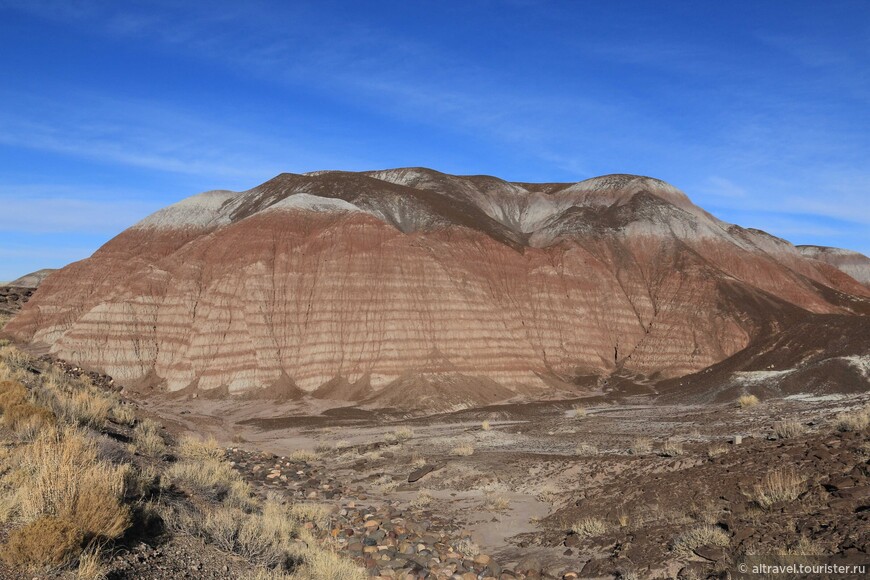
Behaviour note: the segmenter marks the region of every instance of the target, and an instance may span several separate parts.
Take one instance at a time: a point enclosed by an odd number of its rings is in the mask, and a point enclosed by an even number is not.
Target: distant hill
[[[17,279],[2,285],[11,287],[32,288],[36,288],[41,284],[44,279],[57,270],[55,269],[42,269],[37,271],[27,274]]]

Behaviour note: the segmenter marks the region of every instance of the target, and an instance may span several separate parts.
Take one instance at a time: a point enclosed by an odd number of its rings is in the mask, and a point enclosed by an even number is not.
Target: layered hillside
[[[839,269],[864,285],[870,286],[870,258],[858,252],[837,248],[808,245],[797,246],[798,251],[805,257],[825,262]]]
[[[393,407],[401,397],[440,397],[456,406],[570,388],[579,378],[625,372],[672,378],[696,371],[737,353],[757,337],[776,331],[807,313],[850,314],[854,302],[870,296],[868,288],[828,263],[806,257],[787,241],[720,221],[693,204],[679,189],[653,178],[615,174],[572,184],[511,183],[489,176],[456,176],[415,168],[359,173],[328,171],[302,175],[284,174],[246,192],[214,191],[194,196],[155,213],[113,239],[92,256],[51,275],[6,331],[21,340],[46,344],[58,356],[100,370],[127,384],[139,381],[173,390],[194,389],[233,393],[263,388],[285,396],[312,395]]]

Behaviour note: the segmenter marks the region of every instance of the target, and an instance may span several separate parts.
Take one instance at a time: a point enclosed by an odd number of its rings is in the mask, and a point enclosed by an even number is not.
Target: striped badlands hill
[[[102,371],[129,385],[138,381],[172,390],[195,389],[235,393],[268,387],[268,392],[362,401],[374,407],[435,399],[450,407],[493,402],[519,395],[541,395],[574,385],[584,377],[606,376],[617,371],[666,378],[698,371],[743,349],[754,337],[777,330],[800,313],[849,313],[847,296],[869,297],[870,290],[840,270],[820,260],[806,258],[790,243],[761,232],[721,222],[693,204],[683,192],[654,178],[615,174],[572,184],[511,183],[488,176],[459,177],[417,168],[357,173],[328,171],[302,175],[284,174],[246,192],[214,191],[197,195],[159,211],[110,241],[90,257],[50,276],[7,330],[18,339],[47,345],[58,356]]]

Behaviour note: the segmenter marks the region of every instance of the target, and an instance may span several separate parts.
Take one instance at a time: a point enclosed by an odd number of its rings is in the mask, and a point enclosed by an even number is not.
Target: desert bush
[[[451,449],[450,454],[456,456],[471,456],[474,452],[474,447],[469,443],[463,443]]]
[[[83,552],[79,557],[78,565],[76,571],[76,580],[105,580],[108,571],[102,560],[100,552],[96,547],[90,547]]]
[[[365,571],[352,562],[327,549],[314,547],[307,550],[302,555],[302,565],[294,570],[293,576],[294,580],[366,580],[368,577]]]
[[[132,445],[135,450],[143,455],[159,458],[166,454],[167,448],[165,441],[160,433],[161,425],[155,421],[150,419],[144,419],[137,423],[132,432]]]
[[[755,487],[755,499],[759,506],[763,508],[767,508],[779,502],[786,501],[794,501],[800,494],[803,487],[803,479],[792,469],[785,468],[775,470],[766,474],[761,483]]]
[[[727,445],[722,443],[714,443],[716,444],[711,444],[707,451],[708,457],[716,457],[723,454],[728,453],[729,449]]]
[[[182,460],[171,465],[164,473],[161,483],[163,487],[174,486],[180,487],[190,492],[202,495],[211,500],[225,502],[243,509],[250,509],[251,504],[252,490],[249,484],[226,462],[213,459],[203,460]]]
[[[638,455],[645,454],[651,452],[652,448],[652,441],[647,437],[638,437],[634,439],[629,450],[631,454]]]
[[[430,491],[424,489],[419,491],[416,497],[409,504],[411,508],[416,509],[422,509],[429,506],[433,501],[434,497],[432,495]]]
[[[469,538],[463,538],[455,543],[454,547],[455,551],[463,555],[464,557],[469,559],[480,554],[480,547]]]
[[[581,419],[587,416],[587,412],[586,408],[580,405],[576,405],[573,409],[569,410],[568,415],[569,417],[577,419]]]
[[[490,422],[488,420],[484,420],[481,425],[481,429],[484,431],[490,431],[492,427],[491,426]]]
[[[750,394],[744,394],[737,398],[737,403],[740,408],[747,408],[752,407],[758,405],[760,401],[757,396]]]
[[[111,419],[117,423],[130,426],[134,425],[136,421],[136,416],[134,406],[127,403],[117,403],[111,410]]]
[[[252,562],[271,567],[302,560],[305,549],[304,543],[299,540],[300,529],[295,518],[288,507],[271,498],[264,502],[261,512],[249,514],[232,507],[221,506],[206,512],[202,530],[207,538],[220,549],[226,552],[237,554]]]
[[[661,449],[661,455],[668,457],[673,457],[683,455],[684,451],[683,447],[681,443],[672,439],[668,439],[663,445]]]
[[[57,569],[71,563],[81,551],[84,540],[83,532],[77,524],[67,519],[48,516],[43,516],[11,532],[7,541],[0,551],[2,560],[11,567],[34,571]]]
[[[411,455],[410,462],[411,467],[417,469],[427,464],[426,459],[418,453],[416,452]]]
[[[403,426],[394,430],[392,433],[395,438],[398,442],[403,442],[413,437],[414,432],[410,427]]]
[[[178,456],[185,459],[194,460],[222,460],[225,456],[225,451],[217,442],[213,437],[203,439],[191,434],[186,434],[178,441],[177,452]]]
[[[489,511],[506,511],[511,505],[510,499],[503,495],[494,493],[486,493],[483,505],[483,508]]]
[[[7,408],[27,401],[28,391],[22,384],[12,380],[4,380],[0,382],[0,412],[4,412]]]
[[[608,530],[608,526],[606,522],[600,518],[588,517],[573,524],[570,530],[582,538],[587,538],[599,536],[605,534]]]
[[[159,487],[159,472],[154,466],[148,465],[140,467],[134,466],[130,464],[125,464],[126,468],[124,472],[125,484],[125,496],[137,500],[145,498],[153,494]]]
[[[703,546],[716,546],[723,547],[729,545],[730,541],[729,535],[722,529],[716,526],[707,524],[704,524],[685,531],[673,540],[671,548],[674,553],[680,557],[692,557],[694,550]]]
[[[588,443],[579,443],[575,448],[575,455],[594,455],[598,453],[598,449],[595,445]]]
[[[16,464],[10,477],[16,486],[15,510],[19,518],[25,521],[32,521],[42,516],[55,516],[74,523],[85,535],[86,539],[98,538],[113,539],[120,537],[130,524],[130,509],[123,504],[126,467],[114,466],[98,458],[96,444],[76,428],[68,427],[63,429],[51,428],[42,433],[31,443],[20,449],[15,458]]]
[[[767,509],[780,502],[789,501],[793,501],[798,498],[803,489],[804,480],[792,469],[786,468],[772,471],[767,474],[759,485],[755,486],[755,501],[762,508]]]
[[[798,421],[789,419],[775,422],[773,426],[773,431],[777,438],[782,439],[794,438],[803,435],[806,431],[806,426]]]
[[[311,462],[316,461],[318,457],[317,453],[313,451],[303,449],[299,449],[293,451],[288,457],[291,461],[306,462]]]
[[[98,430],[103,428],[115,403],[112,397],[95,388],[91,387],[72,390],[74,391],[68,394],[61,392],[57,392],[53,406],[55,413],[69,422],[91,427]]]
[[[834,421],[834,425],[837,430],[841,432],[852,432],[861,431],[870,426],[870,407],[854,411],[841,413],[836,416]]]
[[[3,360],[7,365],[13,369],[21,369],[30,366],[34,366],[36,362],[35,359],[23,351],[10,344],[0,347],[0,360]]]
[[[0,421],[24,440],[30,440],[42,429],[54,423],[54,416],[49,410],[31,403],[28,398],[28,391],[23,385],[14,381],[1,381],[0,388]]]
[[[289,507],[289,517],[295,521],[302,523],[308,522],[312,523],[321,528],[327,528],[332,512],[330,506],[325,504],[311,503],[296,503]]]

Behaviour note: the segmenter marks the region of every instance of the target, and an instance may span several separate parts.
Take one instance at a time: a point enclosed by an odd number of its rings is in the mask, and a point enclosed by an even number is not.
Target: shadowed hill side
[[[679,189],[654,178],[625,175],[604,176],[573,184],[522,184],[487,176],[452,176],[421,167],[357,173],[329,171],[301,175],[283,174],[246,192],[211,191],[158,211],[113,239],[89,258],[53,274],[7,330],[15,339],[49,346],[54,355],[107,373],[126,384],[145,383],[170,390],[275,391],[290,383],[303,392],[402,407],[408,384],[426,385],[435,395],[443,388],[451,408],[518,397],[541,397],[576,391],[575,377],[629,372],[658,378],[679,377],[723,360],[807,313],[853,315],[870,289],[826,263],[807,258],[786,240],[720,221],[694,204]],[[782,308],[749,307],[774,295]]]

